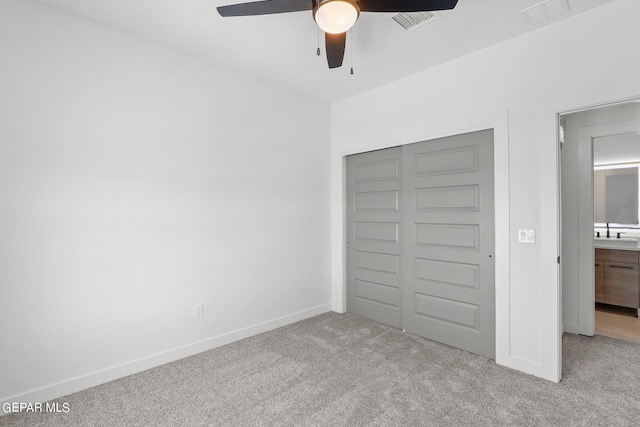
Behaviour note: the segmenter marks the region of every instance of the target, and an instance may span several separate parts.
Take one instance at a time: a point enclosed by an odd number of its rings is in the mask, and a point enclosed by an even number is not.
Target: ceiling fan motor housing
[[[313,17],[317,24],[326,32],[337,34],[347,31],[359,17],[360,13],[360,8],[357,0],[315,0],[313,3]],[[346,25],[346,29],[338,29],[339,27],[333,30],[335,24],[340,24],[342,20],[347,20],[351,23]],[[326,11],[326,15],[322,14]]]

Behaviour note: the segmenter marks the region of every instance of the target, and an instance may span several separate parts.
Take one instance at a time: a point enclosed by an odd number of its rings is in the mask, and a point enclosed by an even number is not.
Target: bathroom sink
[[[611,237],[613,238],[599,237],[595,237],[594,242],[596,247],[619,247],[638,248],[638,240],[633,238],[619,238]]]

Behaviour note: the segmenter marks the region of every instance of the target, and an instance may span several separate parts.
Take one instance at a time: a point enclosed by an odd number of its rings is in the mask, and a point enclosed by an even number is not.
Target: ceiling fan
[[[261,15],[305,11],[312,10],[314,20],[325,33],[325,44],[329,69],[342,66],[346,40],[346,33],[355,23],[359,16],[360,12],[414,12],[444,10],[449,10],[455,7],[459,0],[264,0],[260,1],[223,6],[216,8],[222,17]]]

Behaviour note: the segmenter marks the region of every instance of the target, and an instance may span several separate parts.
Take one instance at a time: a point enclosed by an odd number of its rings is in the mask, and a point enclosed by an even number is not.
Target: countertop
[[[625,241],[627,242],[631,239],[617,239],[614,237],[608,239],[604,238],[594,239],[594,247],[597,249],[623,250],[640,252],[640,248],[637,241],[635,246],[630,246],[622,244],[616,245],[616,240],[621,241]]]

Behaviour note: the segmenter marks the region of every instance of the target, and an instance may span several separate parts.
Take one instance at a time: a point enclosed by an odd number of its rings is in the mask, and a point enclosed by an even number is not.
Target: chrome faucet
[[[607,222],[607,233],[606,237],[609,238],[610,238],[609,222]]]

